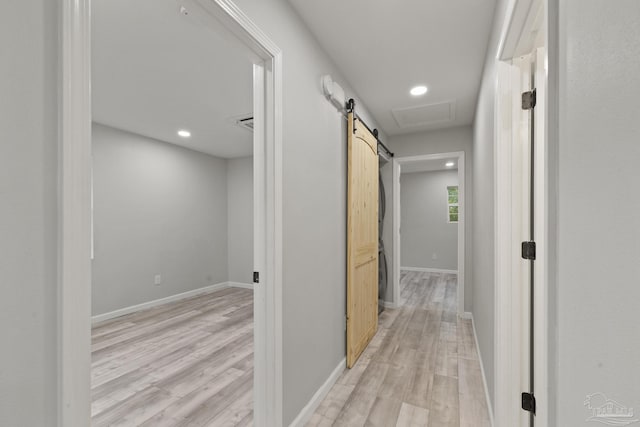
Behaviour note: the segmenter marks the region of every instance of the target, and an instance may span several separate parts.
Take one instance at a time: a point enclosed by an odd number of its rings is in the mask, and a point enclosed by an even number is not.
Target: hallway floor
[[[306,426],[371,426],[490,427],[481,370],[471,320],[459,319],[456,312],[457,290],[456,274],[412,272],[403,271],[401,278],[401,294],[404,304],[398,309],[387,309],[380,315],[378,332],[355,366],[343,373]]]

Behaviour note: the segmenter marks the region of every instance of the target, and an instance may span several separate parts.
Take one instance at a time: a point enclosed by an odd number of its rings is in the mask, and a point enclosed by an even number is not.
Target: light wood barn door
[[[348,122],[348,176],[347,287],[347,367],[352,367],[377,331],[378,319],[378,170],[377,138],[350,112]]]

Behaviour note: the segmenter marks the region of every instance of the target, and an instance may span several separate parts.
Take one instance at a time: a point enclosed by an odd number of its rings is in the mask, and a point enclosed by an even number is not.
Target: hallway
[[[456,313],[457,282],[455,274],[429,273],[403,271],[401,277],[401,294],[404,305],[397,309],[387,309],[380,316],[378,332],[353,369],[344,371],[306,426],[373,426],[388,427],[397,426],[482,427],[490,425],[480,365],[471,320],[459,319]]]

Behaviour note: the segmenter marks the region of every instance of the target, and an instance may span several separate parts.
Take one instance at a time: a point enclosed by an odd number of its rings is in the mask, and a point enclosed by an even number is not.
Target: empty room
[[[98,0],[93,2],[92,247],[92,426],[245,425],[252,424],[254,335],[252,278],[253,266],[253,66],[245,51],[226,40],[223,30],[215,31],[173,1],[136,0],[132,2]]]

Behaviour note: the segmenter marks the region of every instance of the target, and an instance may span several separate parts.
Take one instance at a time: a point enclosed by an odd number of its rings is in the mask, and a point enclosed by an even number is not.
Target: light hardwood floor
[[[253,292],[247,289],[229,288],[220,291],[156,307],[96,324],[92,329],[92,426],[247,426],[252,424],[253,354]]]
[[[465,427],[490,427],[483,382],[470,319],[459,319],[456,312],[457,290],[456,274],[403,272],[401,278],[401,296],[405,302],[399,309],[383,311],[378,332],[355,366],[343,373],[306,426],[369,426],[392,427],[396,426]]]

